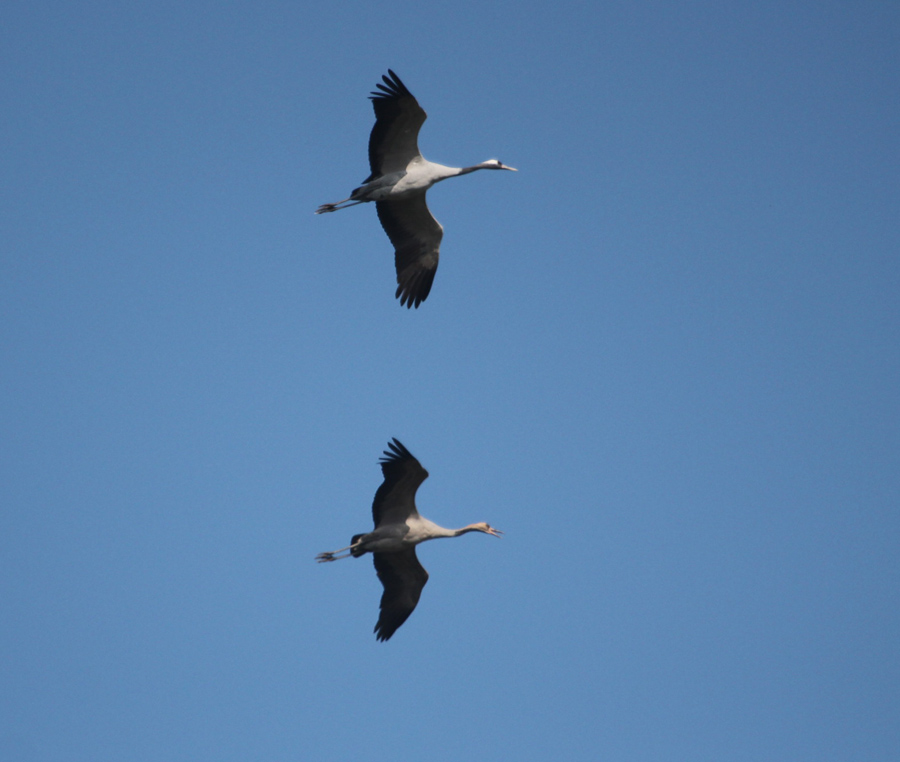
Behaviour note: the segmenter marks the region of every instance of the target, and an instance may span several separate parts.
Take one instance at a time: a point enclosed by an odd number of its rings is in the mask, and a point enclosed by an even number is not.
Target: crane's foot
[[[320,214],[328,212],[334,212],[337,208],[337,204],[332,203],[328,204],[324,204],[319,207],[315,212],[315,214]]]
[[[328,562],[336,560],[333,552],[325,552],[317,555],[316,559],[318,563]]]

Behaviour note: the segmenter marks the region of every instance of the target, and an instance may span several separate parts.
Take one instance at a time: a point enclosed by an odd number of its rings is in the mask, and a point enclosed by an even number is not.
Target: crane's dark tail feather
[[[351,555],[354,557],[359,557],[365,554],[366,551],[359,548],[351,548]],[[355,545],[359,539],[364,535],[362,534],[357,534],[352,537],[351,542],[351,546]]]

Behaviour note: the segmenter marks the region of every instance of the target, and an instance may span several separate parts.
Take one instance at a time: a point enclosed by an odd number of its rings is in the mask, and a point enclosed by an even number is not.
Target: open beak
[[[500,537],[504,534],[502,531],[492,528],[490,528],[487,533],[491,535],[496,537]]]

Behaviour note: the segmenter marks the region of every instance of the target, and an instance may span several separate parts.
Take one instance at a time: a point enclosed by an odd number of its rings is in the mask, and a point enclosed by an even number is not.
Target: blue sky
[[[900,271],[899,10],[896,2],[482,3],[12,3],[0,9],[0,257],[0,504],[0,655],[0,760],[519,760],[896,760],[900,754]],[[458,166],[498,157],[519,173],[475,173],[434,188],[428,202],[445,229],[440,268],[428,302],[410,312],[395,302],[392,251],[370,205],[316,218],[317,205],[342,198],[367,175],[366,144],[373,117],[367,94],[391,66],[430,113],[419,143],[428,159]],[[373,638],[380,587],[368,558],[318,566],[312,557],[368,530],[381,450],[396,435],[431,473],[417,500],[424,515],[448,527],[486,520],[506,533],[502,541],[479,535],[424,545],[418,555],[432,576],[417,610],[388,644]]]

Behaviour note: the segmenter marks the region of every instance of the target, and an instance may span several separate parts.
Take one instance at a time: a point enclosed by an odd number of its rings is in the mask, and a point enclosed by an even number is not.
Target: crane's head
[[[481,163],[478,167],[484,169],[491,169],[502,170],[517,171],[517,169],[503,164],[499,160],[495,159],[491,159]]]
[[[479,531],[499,538],[504,532],[495,529],[485,522],[480,522],[468,526],[466,529],[474,531]]]

